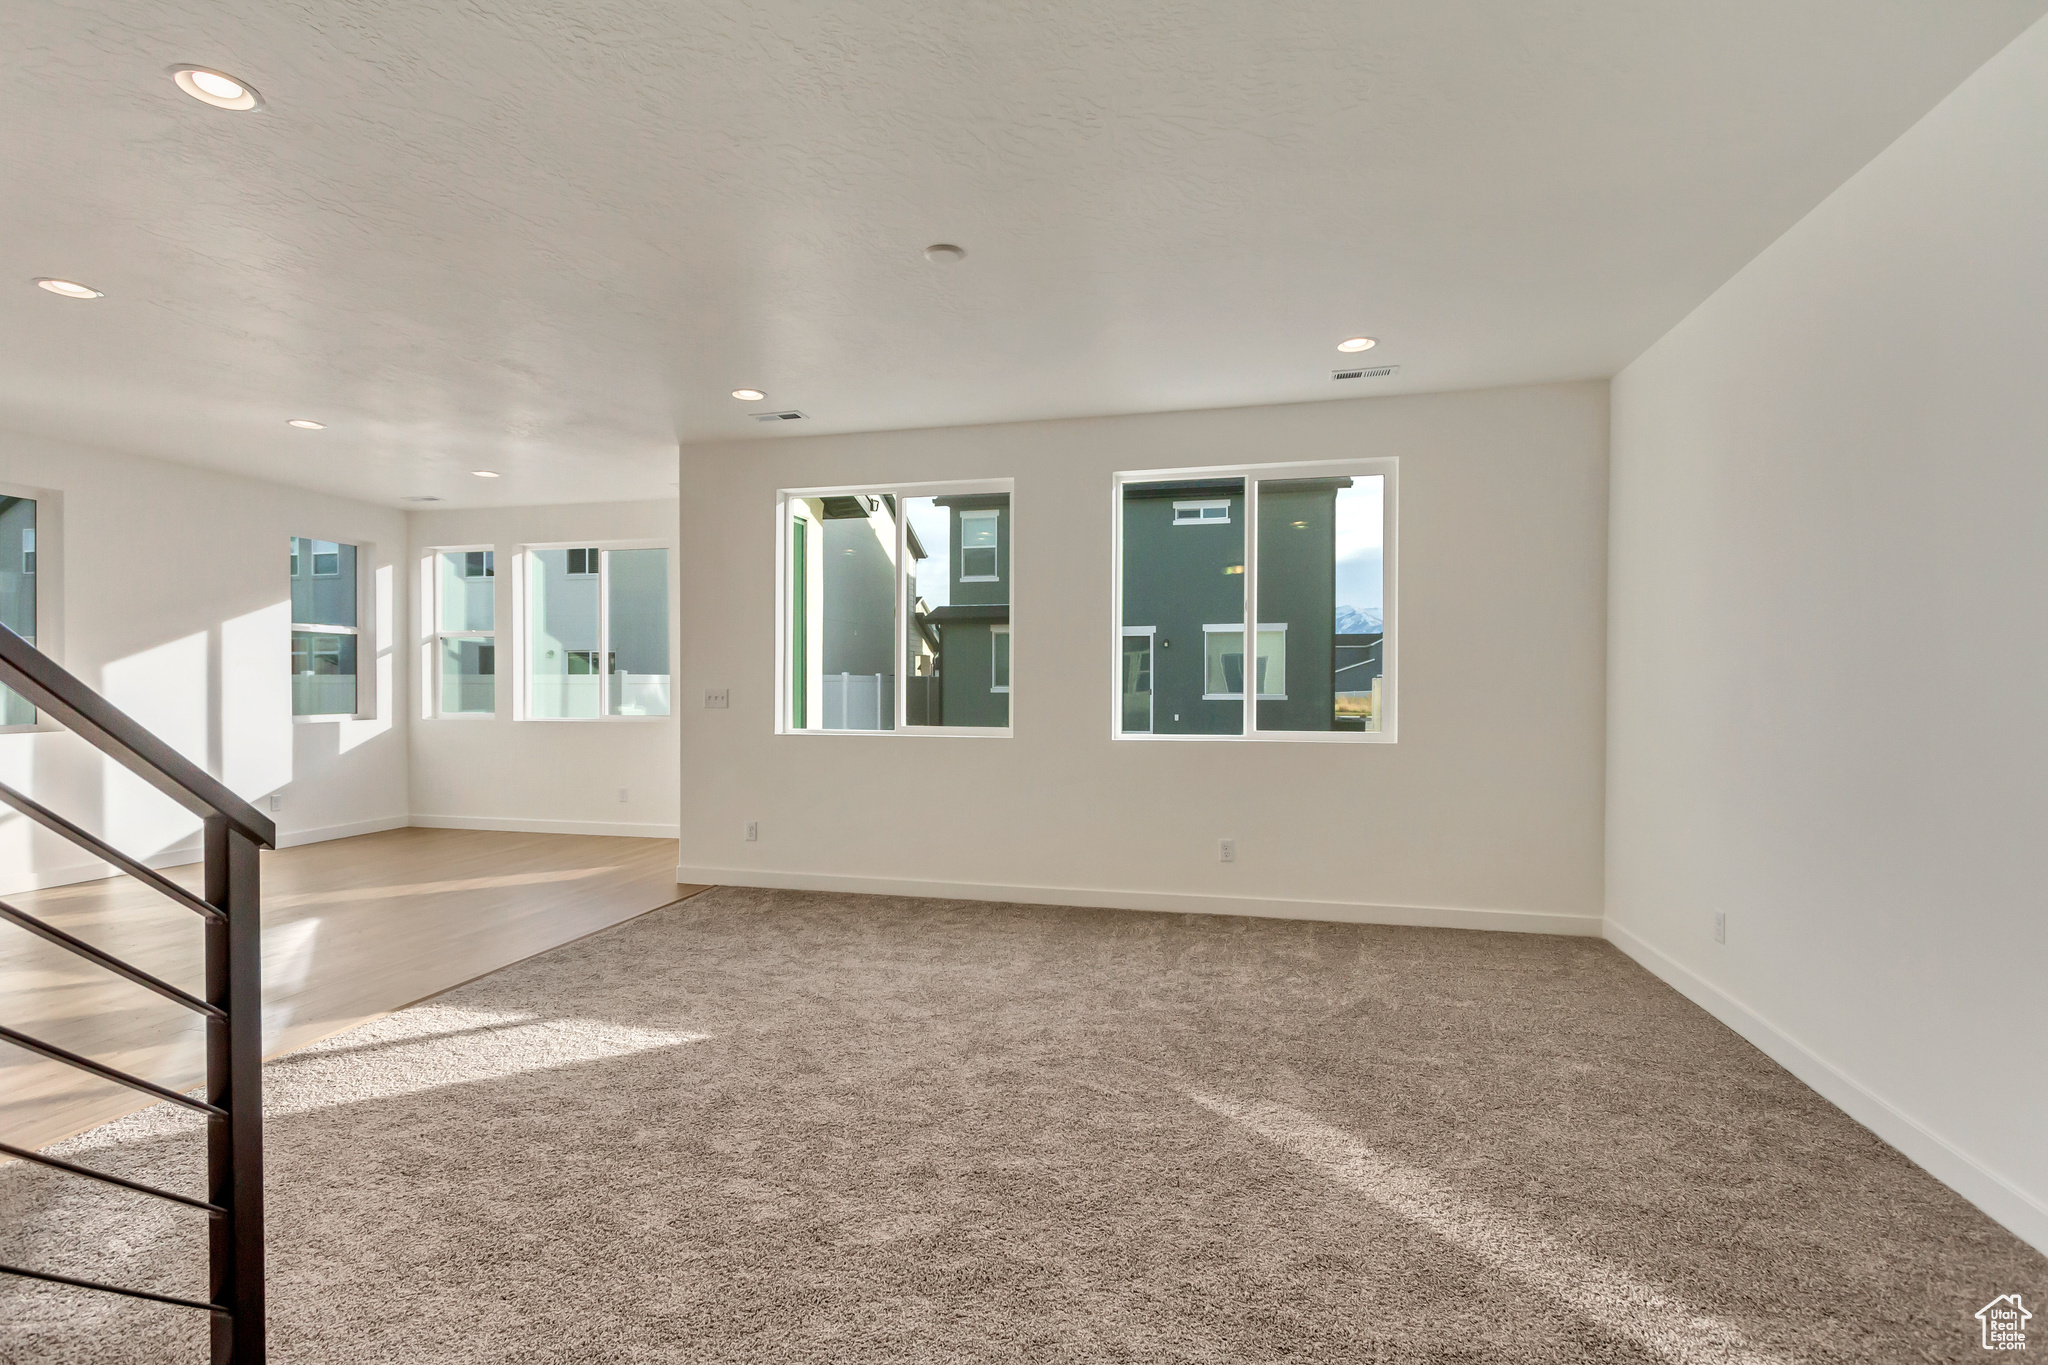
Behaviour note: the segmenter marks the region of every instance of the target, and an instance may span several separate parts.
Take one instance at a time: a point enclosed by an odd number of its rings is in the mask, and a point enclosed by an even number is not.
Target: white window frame
[[[31,499],[37,504],[35,533],[36,573],[36,606],[35,649],[57,663],[63,664],[63,493],[58,490],[0,483],[0,495]],[[34,721],[27,724],[0,726],[0,735],[62,732],[64,728],[37,707]]]
[[[514,552],[512,643],[515,651],[513,713],[515,721],[552,724],[608,724],[659,723],[675,721],[681,704],[678,689],[678,556],[674,543],[661,538],[612,540],[581,538],[571,540],[523,543]],[[625,715],[608,712],[609,688],[601,685],[598,690],[601,710],[595,717],[554,717],[533,715],[531,708],[530,612],[532,600],[533,551],[591,549],[600,551],[600,568],[597,577],[599,633],[597,656],[600,664],[610,656],[609,554],[614,550],[661,549],[668,551],[666,582],[670,692],[670,709],[668,715]]]
[[[307,535],[291,532],[299,540],[327,542],[356,549],[356,625],[352,627],[289,622],[287,640],[287,668],[289,664],[290,636],[300,633],[353,635],[357,642],[356,681],[356,711],[349,713],[293,714],[293,724],[325,724],[376,718],[377,710],[375,691],[376,657],[374,652],[376,607],[374,568],[375,544],[340,536]],[[314,575],[310,552],[307,578],[340,578],[342,574]],[[364,646],[366,641],[374,643],[371,655],[366,662]]]
[[[1257,626],[1246,654],[1250,672],[1255,672],[1257,653],[1257,637],[1264,634],[1279,633],[1284,637],[1287,630],[1287,623],[1262,623]],[[1205,623],[1203,627],[1204,635],[1204,672],[1206,689],[1208,635],[1232,633],[1242,635],[1245,629],[1242,623]],[[1205,700],[1243,700],[1243,692],[1212,693],[1205,690],[1201,698]],[[1288,699],[1285,692],[1272,693],[1260,692],[1255,699],[1261,701],[1283,701]],[[1132,629],[1127,627],[1126,634]]]
[[[1111,526],[1112,574],[1108,718],[1112,740],[1135,742],[1245,742],[1390,744],[1398,742],[1398,556],[1399,457],[1382,456],[1265,464],[1245,464],[1120,471],[1111,475],[1109,509]],[[1124,733],[1122,729],[1121,667],[1124,636],[1136,633],[1152,634],[1157,628],[1123,626],[1124,541],[1124,486],[1178,480],[1243,478],[1245,507],[1243,592],[1244,620],[1253,619],[1257,593],[1258,540],[1257,487],[1260,481],[1346,476],[1383,478],[1383,572],[1380,729],[1373,731],[1266,731],[1257,727],[1257,701],[1286,699],[1278,694],[1206,694],[1206,635],[1211,629],[1244,630],[1241,624],[1204,628],[1204,699],[1237,699],[1244,708],[1243,734]],[[1192,503],[1229,500],[1176,500],[1175,511]],[[1248,641],[1248,657],[1256,658],[1256,638]],[[1227,524],[1176,520],[1173,525]],[[1258,630],[1285,629],[1283,624],[1259,625]],[[1157,718],[1155,671],[1154,723]]]
[[[426,647],[421,670],[425,692],[421,714],[423,718],[457,721],[495,721],[509,703],[503,688],[494,682],[494,706],[490,712],[452,712],[442,709],[442,668],[444,640],[488,640],[494,649],[494,677],[502,677],[503,654],[498,647],[501,632],[496,623],[503,619],[505,603],[504,576],[495,573],[497,553],[495,545],[471,545],[425,547],[422,552],[423,601],[428,630],[424,632]],[[443,630],[443,584],[439,561],[442,555],[491,553],[493,571],[487,578],[493,585],[493,630]]]
[[[1123,626],[1117,643],[1119,651],[1114,670],[1114,677],[1117,693],[1117,713],[1114,721],[1117,732],[1122,730],[1122,671],[1124,655],[1123,642],[1129,638],[1142,637],[1146,639],[1147,672],[1156,679],[1157,657],[1156,625]],[[1148,734],[1156,719],[1156,689],[1146,693],[1148,701]]]
[[[1197,500],[1177,500],[1173,502],[1172,526],[1207,526],[1231,524],[1230,499],[1201,499]],[[1208,517],[1207,512],[1220,508],[1224,514],[1220,517]],[[1182,517],[1183,511],[1194,511],[1196,516]]]
[[[911,483],[841,484],[778,490],[775,500],[775,643],[773,660],[774,734],[799,736],[955,738],[1014,738],[1014,702],[1011,709],[1011,725],[999,727],[905,725],[907,682],[904,665],[909,647],[905,566],[908,554],[907,499],[982,494],[1008,494],[1013,547],[1018,509],[1013,478]],[[845,496],[885,497],[892,496],[897,503],[893,640],[895,728],[870,730],[798,728],[790,723],[792,696],[788,671],[791,654],[789,612],[792,503],[803,499]],[[1014,547],[1008,577],[1012,619],[1004,628],[1012,637],[1012,680],[1014,685],[1014,615],[1017,597]]]
[[[996,509],[963,509],[959,515],[961,544],[955,547],[960,557],[961,574],[958,580],[964,583],[1001,582],[1001,513]],[[965,554],[970,547],[965,545],[966,532],[965,523],[970,520],[993,522],[996,528],[997,544],[990,546],[979,546],[971,548],[989,550],[993,556],[997,572],[985,575],[970,575],[965,572],[966,565]]]
[[[1007,624],[991,626],[991,686],[990,690],[992,694],[1009,694],[1012,688],[1008,682],[998,686],[994,681],[996,656],[995,642],[998,637],[1007,642],[1010,636],[1010,628]],[[1012,662],[1014,658],[1013,652],[1006,662]],[[1005,673],[1010,671],[1006,666]]]

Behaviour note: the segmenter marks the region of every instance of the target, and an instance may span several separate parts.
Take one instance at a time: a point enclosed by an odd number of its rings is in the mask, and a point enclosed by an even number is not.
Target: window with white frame
[[[1007,694],[1010,690],[1010,641],[1009,626],[1004,625],[991,627],[991,692]]]
[[[35,546],[38,499],[24,496],[0,496],[0,547],[19,547],[19,558],[0,549],[0,622],[31,645],[38,643],[38,584]],[[9,688],[0,685],[0,729],[34,727],[37,722],[37,711],[27,700]]]
[[[361,702],[358,662],[359,612],[358,545],[297,536],[290,538],[290,623],[293,715],[303,717],[349,717],[359,714]]]
[[[779,495],[778,731],[789,733],[1009,733],[1011,681],[1011,483],[1004,480],[957,484],[785,491]]]
[[[525,549],[525,718],[539,720],[590,720],[669,715],[671,710],[668,549],[656,546],[625,545],[608,547],[529,547]]]
[[[1204,525],[1226,525],[1231,523],[1231,503],[1227,500],[1174,501],[1172,523],[1177,526]]]
[[[435,627],[431,650],[431,670],[437,714],[448,717],[491,716],[496,713],[496,579],[493,549],[446,549],[430,553],[434,600],[431,605]]]
[[[1117,507],[1117,661],[1113,727],[1118,738],[1245,738],[1387,742],[1394,738],[1394,549],[1396,460],[1382,459],[1138,472],[1115,475]],[[1177,533],[1195,525],[1215,528],[1197,536]]]

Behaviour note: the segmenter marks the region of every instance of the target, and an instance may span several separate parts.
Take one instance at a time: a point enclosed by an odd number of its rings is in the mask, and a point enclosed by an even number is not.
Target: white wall
[[[2048,1028],[2048,268],[2048,24],[2034,27],[1615,380],[1609,656],[1608,911],[1611,938],[2023,1237],[2048,1251],[2048,1090],[2040,1083]],[[1712,911],[1727,912],[1727,943],[1712,940]]]
[[[1600,903],[1607,386],[1588,384],[1203,412],[694,446],[682,451],[683,626],[681,880],[1597,933]],[[1390,745],[1112,742],[1109,734],[1112,471],[1208,464],[1400,456],[1400,740]],[[782,486],[1014,477],[1014,739],[773,734],[775,492]],[[730,710],[703,709],[703,690],[730,688]],[[1237,838],[1238,862],[1218,863],[1216,840]],[[760,842],[741,842],[744,821],[760,822]]]
[[[248,799],[283,796],[276,819],[282,842],[293,843],[404,825],[407,817],[406,725],[396,694],[408,681],[392,611],[404,610],[396,579],[406,537],[403,513],[313,492],[28,436],[0,433],[0,483],[61,494],[61,536],[45,508],[39,535],[39,640],[64,665]],[[368,676],[380,662],[387,674],[374,719],[294,724],[290,713],[288,537],[297,534],[363,545],[382,604],[379,634],[364,638],[359,665]],[[198,820],[68,734],[58,732],[0,735],[0,776],[158,866],[196,858]],[[0,888],[12,890],[106,874],[106,867],[10,812],[0,819]]]
[[[675,586],[676,501],[667,500],[411,513],[411,563],[406,572],[418,633],[407,649],[416,653],[431,624],[422,594],[420,564],[430,549],[446,547],[494,548],[497,554],[498,710],[494,718],[424,718],[424,692],[417,690],[406,701],[411,714],[413,824],[434,827],[674,837],[678,823],[677,719],[663,718],[544,722],[513,719],[512,674],[515,553],[525,544],[656,540],[671,547],[671,649],[678,636]]]

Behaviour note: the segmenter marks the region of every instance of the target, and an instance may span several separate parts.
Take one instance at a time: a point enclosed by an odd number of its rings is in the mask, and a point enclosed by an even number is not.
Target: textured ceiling
[[[382,500],[436,493],[455,505],[656,496],[670,492],[676,441],[1280,402],[1611,375],[2045,10],[2048,0],[1318,0],[1187,3],[763,0],[352,0],[14,0],[0,11],[0,428],[52,434]],[[164,68],[181,59],[241,75],[268,101],[260,113],[219,112],[177,92]],[[1336,340],[1363,332],[1383,339],[1368,359],[1401,365],[1397,379],[1332,384]],[[761,427],[726,392],[746,384],[812,416],[804,426]],[[72,302],[29,287],[41,275],[83,279],[108,297]],[[964,263],[934,266],[920,252],[936,240],[965,245]]]

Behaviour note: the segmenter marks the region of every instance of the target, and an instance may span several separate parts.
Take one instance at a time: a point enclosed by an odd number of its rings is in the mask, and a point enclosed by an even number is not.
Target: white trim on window
[[[1009,694],[1011,687],[1007,680],[1010,670],[1007,645],[1010,637],[1010,626],[1004,625],[991,625],[991,693]],[[994,682],[997,671],[997,663],[999,658],[1002,665],[1001,671],[1006,681],[999,685]],[[1001,651],[997,650],[995,642],[998,638],[1005,642],[1005,648]]]
[[[423,611],[428,629],[423,633],[424,645],[421,673],[424,692],[421,716],[426,719],[461,721],[488,721],[497,719],[507,700],[497,682],[504,656],[499,646],[501,604],[495,565],[495,545],[430,546],[422,549]],[[452,711],[445,709],[442,666],[448,641],[472,641],[490,646],[492,654],[492,708],[487,711]],[[466,583],[482,582],[491,584],[492,628],[445,629],[445,602],[442,557],[462,557],[455,577]]]
[[[1230,508],[1232,502],[1228,499],[1208,499],[1204,500],[1178,500],[1173,502],[1173,515],[1171,524],[1175,526],[1214,525],[1231,525]]]
[[[521,544],[513,554],[514,569],[509,578],[512,590],[511,651],[498,654],[500,671],[509,657],[513,682],[513,719],[526,722],[576,724],[666,722],[674,719],[678,710],[676,653],[679,640],[678,558],[674,544],[661,538],[592,541],[588,539]],[[581,581],[597,580],[599,638],[596,650],[568,651],[564,653],[594,654],[597,660],[611,660],[616,652],[611,648],[610,557],[615,551],[659,549],[667,552],[664,585],[668,635],[669,696],[667,713],[631,714],[612,711],[608,682],[598,686],[598,714],[591,716],[540,716],[533,713],[531,645],[535,552],[556,550],[594,552],[598,557],[598,572],[567,573],[567,556],[563,576]]]
[[[961,525],[959,553],[960,561],[960,583],[1000,582],[1000,541],[1001,513],[999,509],[964,509],[958,514]],[[971,546],[966,543],[968,537],[967,524],[970,520],[990,523],[995,542],[984,546]],[[969,552],[987,552],[989,573],[972,574],[967,573],[967,557]]]
[[[779,735],[884,736],[939,738],[1011,738],[1013,726],[912,725],[905,722],[908,680],[904,663],[908,655],[910,623],[907,610],[908,517],[903,506],[908,499],[985,494],[1009,494],[1012,528],[1015,514],[1014,480],[1005,478],[930,482],[813,486],[778,490],[775,501],[775,686],[774,733]],[[848,497],[877,498],[892,497],[897,507],[894,553],[896,568],[894,637],[894,729],[830,729],[792,724],[794,692],[789,675],[793,651],[790,615],[794,506],[807,498]],[[807,561],[808,574],[816,578],[823,558],[813,551]],[[807,719],[810,708],[823,706],[823,696],[812,696],[806,679]],[[997,581],[999,575],[962,581]],[[1013,560],[1011,600],[1015,601]]]
[[[1208,638],[1210,634],[1235,634],[1242,637],[1245,628],[1242,623],[1204,624],[1204,681],[1207,686]],[[1257,635],[1264,636],[1277,633],[1284,636],[1288,626],[1284,623],[1260,623],[1257,627]],[[1244,692],[1210,692],[1205,690],[1201,697],[1205,700],[1243,700]],[[1261,701],[1287,701],[1286,692],[1269,693],[1261,691],[1255,699]],[[1255,640],[1253,649],[1249,652],[1255,664],[1257,653]],[[1132,634],[1132,628],[1126,627],[1125,634]]]
[[[1106,699],[1111,738],[1118,740],[1176,742],[1301,742],[1386,744],[1398,741],[1398,604],[1399,458],[1377,456],[1267,464],[1248,464],[1120,471],[1112,473],[1107,507],[1112,548],[1110,610],[1112,660]],[[1124,635],[1144,629],[1123,626],[1125,486],[1196,480],[1243,479],[1245,503],[1243,601],[1258,602],[1259,483],[1347,476],[1382,479],[1382,527],[1381,672],[1375,686],[1375,730],[1261,730],[1256,702],[1270,698],[1206,693],[1206,631],[1203,682],[1205,699],[1239,701],[1245,712],[1242,733],[1163,734],[1122,730],[1122,657]],[[1176,501],[1174,525],[1217,524],[1177,515],[1183,507],[1224,499]],[[1243,626],[1231,625],[1223,629],[1241,631]],[[1158,683],[1155,671],[1155,709]]]
[[[35,527],[24,529],[20,561],[9,568],[28,580],[34,594],[34,619],[25,638],[43,654],[62,664],[63,616],[62,493],[56,490],[0,483],[0,496],[19,498],[35,504]],[[41,710],[31,708],[32,719],[20,724],[0,726],[0,734],[32,733],[64,729]]]
[[[355,711],[299,714],[294,701],[294,724],[330,723],[374,718],[377,713],[375,640],[374,627],[376,619],[375,546],[369,542],[291,534],[291,542],[305,541],[309,547],[332,546],[337,565],[333,573],[318,573],[319,550],[308,548],[305,580],[344,578],[340,568],[341,548],[355,550],[355,623],[351,625],[289,621],[288,640],[301,634],[352,636],[357,640]],[[373,645],[371,658],[364,658],[364,643]],[[287,594],[291,591],[288,577]]]

